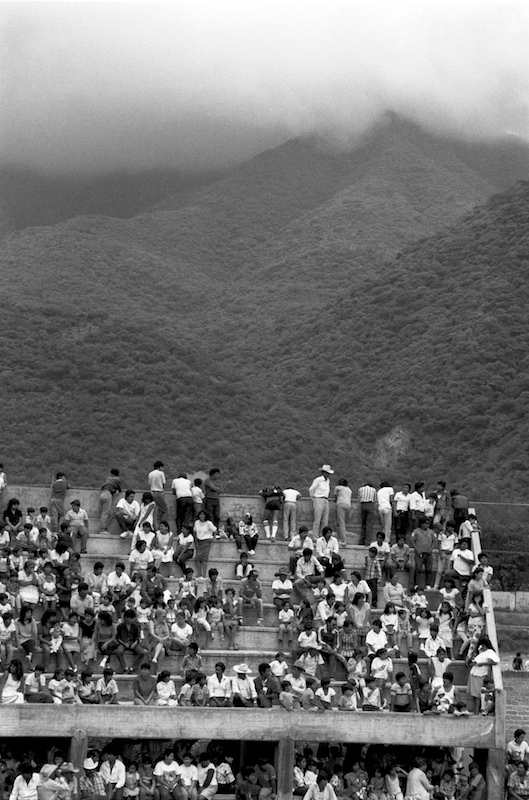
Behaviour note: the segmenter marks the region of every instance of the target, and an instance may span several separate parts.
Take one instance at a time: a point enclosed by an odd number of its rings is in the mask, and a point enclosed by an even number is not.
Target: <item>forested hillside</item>
[[[527,328],[522,311],[529,217],[527,183],[470,210],[494,193],[503,150],[487,159],[429,135],[400,119],[381,127],[351,152],[328,152],[320,142],[294,141],[258,156],[217,182],[165,202],[159,210],[122,221],[102,216],[81,217],[48,228],[30,228],[7,237],[0,245],[3,336],[0,341],[3,422],[0,455],[11,480],[44,482],[61,466],[78,485],[96,482],[114,465],[122,468],[128,482],[141,486],[154,458],[163,458],[169,472],[220,465],[227,489],[253,490],[271,481],[294,481],[304,491],[320,462],[329,461],[354,483],[368,473],[391,478],[450,475],[475,497],[483,492],[519,496],[525,484],[526,456],[522,446],[529,395],[522,380]],[[516,170],[523,176],[528,165],[517,150]]]

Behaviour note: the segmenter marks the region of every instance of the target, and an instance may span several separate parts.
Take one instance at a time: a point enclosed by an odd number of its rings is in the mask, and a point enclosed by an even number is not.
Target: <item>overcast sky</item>
[[[343,2],[334,0],[176,0],[170,3],[144,2],[0,2],[0,159],[50,169],[86,170],[161,165],[217,165],[241,159],[295,135],[317,132],[346,145],[388,108],[431,126],[470,135],[489,136],[506,132],[529,136],[529,1],[443,0]]]

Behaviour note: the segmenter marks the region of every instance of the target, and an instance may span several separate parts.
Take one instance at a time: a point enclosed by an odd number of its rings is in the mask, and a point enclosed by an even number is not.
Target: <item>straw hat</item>
[[[57,769],[57,765],[51,764],[44,764],[39,773],[39,778],[40,776],[41,781],[47,780],[49,778],[54,774]]]
[[[243,662],[243,663],[236,665],[234,665],[233,669],[235,673],[240,674],[250,674],[252,671],[247,664]]]

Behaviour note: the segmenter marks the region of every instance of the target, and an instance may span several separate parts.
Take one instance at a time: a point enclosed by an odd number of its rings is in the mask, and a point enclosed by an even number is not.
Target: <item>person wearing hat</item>
[[[235,678],[232,678],[232,698],[234,707],[253,707],[257,699],[257,694],[253,679],[249,677],[252,671],[246,663],[241,663],[232,668],[236,674]]]
[[[70,762],[63,762],[60,767],[57,774],[59,782],[67,789],[67,800],[78,800],[79,796],[79,784],[76,775],[80,771]]]
[[[89,526],[89,521],[87,511],[81,508],[80,500],[74,499],[71,503],[71,509],[65,514],[65,521],[69,523],[70,529],[71,541],[73,550],[82,554],[86,554],[86,547],[89,534],[88,530]]]
[[[278,571],[275,574],[275,579],[272,583],[273,602],[278,611],[282,608],[283,603],[286,601],[290,601],[293,590],[293,585],[292,581],[288,576],[290,572],[289,567],[280,567]]]
[[[83,763],[83,767],[85,774],[79,779],[79,800],[102,800],[106,797],[105,784],[104,780],[97,771],[98,763],[92,758],[86,758]]]
[[[67,800],[68,792],[67,788],[56,778],[55,774],[57,769],[57,765],[51,764],[45,764],[41,769],[39,775],[39,781],[37,787],[38,800]]]
[[[320,475],[316,477],[309,488],[309,495],[311,496],[313,504],[313,529],[312,527],[313,536],[319,537],[321,532],[321,528],[328,525],[329,513],[330,477],[334,472],[328,464],[324,464],[320,470]]]
[[[39,781],[39,774],[34,771],[32,766],[29,762],[24,762],[19,766],[19,775],[15,778],[10,796],[10,800],[38,800],[38,793],[37,789]]]
[[[299,704],[301,697],[307,686],[305,677],[303,663],[297,659],[292,666],[290,672],[286,674],[285,679],[290,685],[292,694],[294,698]]]

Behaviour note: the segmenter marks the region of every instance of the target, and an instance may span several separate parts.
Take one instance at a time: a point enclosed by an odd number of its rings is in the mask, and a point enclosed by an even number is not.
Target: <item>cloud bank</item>
[[[529,3],[477,0],[361,1],[345,0],[177,0],[171,3],[121,2],[0,2],[0,160],[50,170],[96,172],[114,168],[165,166],[215,166],[240,160],[292,136],[319,133],[338,143],[352,142],[388,108],[437,130],[472,136],[493,136],[507,132],[525,137],[529,136]]]

